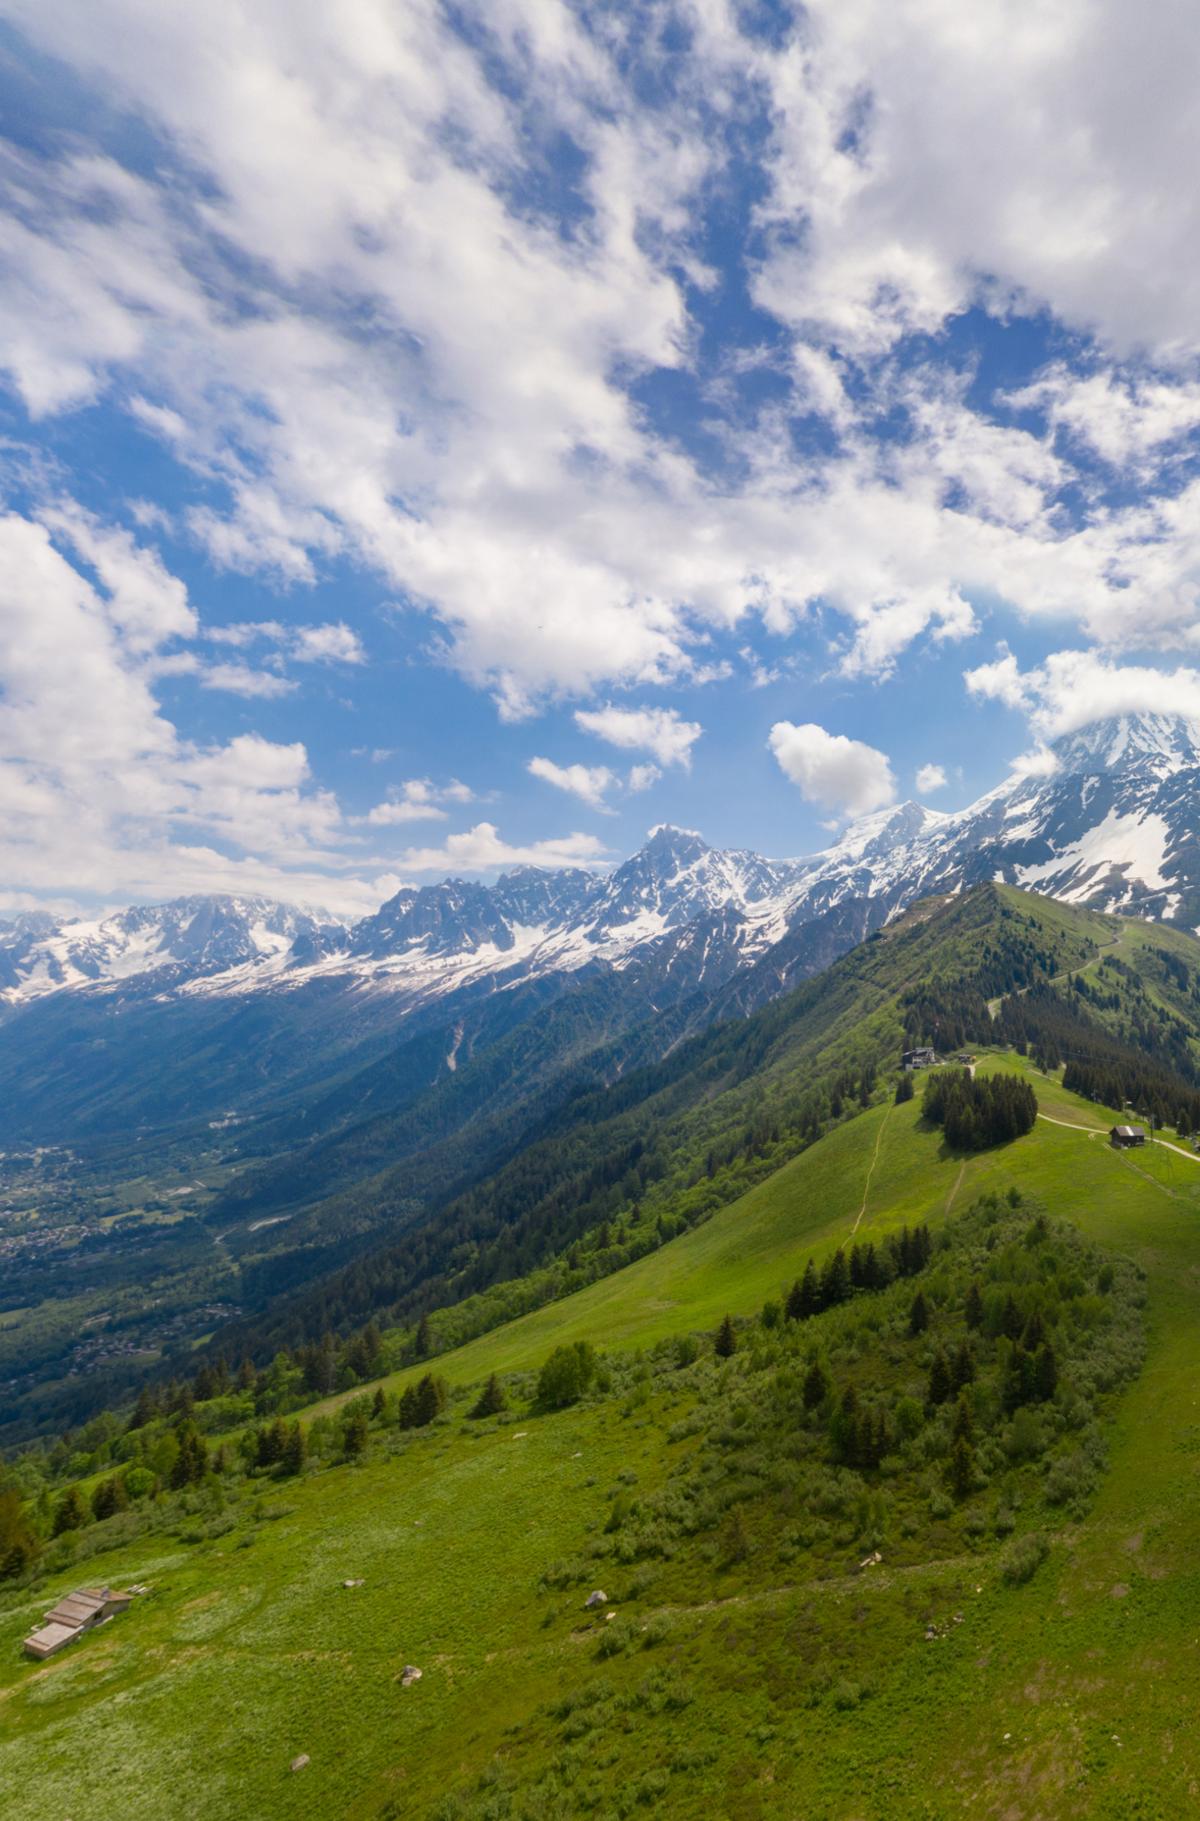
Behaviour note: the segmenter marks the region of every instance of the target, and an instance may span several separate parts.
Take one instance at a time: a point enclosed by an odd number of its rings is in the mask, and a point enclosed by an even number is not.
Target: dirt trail
[[[862,1202],[851,1230],[852,1237],[857,1231],[866,1210],[871,1183],[878,1159],[882,1140],[892,1108],[889,1106],[880,1125],[865,1182]]]

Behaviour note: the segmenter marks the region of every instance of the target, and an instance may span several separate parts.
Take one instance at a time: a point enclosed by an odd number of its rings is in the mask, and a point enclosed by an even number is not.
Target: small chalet
[[[40,1659],[51,1656],[81,1635],[128,1609],[133,1594],[104,1587],[83,1589],[66,1596],[51,1610],[45,1614],[43,1626],[24,1640],[25,1654]]]
[[[1110,1141],[1113,1147],[1122,1149],[1138,1147],[1146,1144],[1146,1132],[1143,1126],[1119,1125],[1110,1129]]]
[[[919,1048],[904,1052],[902,1056],[902,1068],[910,1071],[937,1065],[939,1059],[936,1052],[931,1048]]]

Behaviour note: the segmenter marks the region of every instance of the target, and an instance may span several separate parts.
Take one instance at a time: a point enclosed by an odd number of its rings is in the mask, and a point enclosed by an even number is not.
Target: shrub
[[[1010,1585],[1015,1586],[1028,1583],[1049,1553],[1049,1545],[1044,1535],[1039,1532],[1032,1532],[1013,1539],[1006,1547],[1000,1556],[1000,1569],[1003,1579]]]

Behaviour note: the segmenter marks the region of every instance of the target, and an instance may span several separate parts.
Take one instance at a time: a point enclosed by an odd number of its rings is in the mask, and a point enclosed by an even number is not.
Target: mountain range
[[[1200,727],[1169,716],[1142,716],[1104,720],[1055,743],[1045,774],[1018,773],[965,809],[945,815],[911,801],[857,820],[830,848],[811,856],[775,861],[745,850],[717,851],[697,833],[667,826],[654,830],[643,848],[610,873],[520,867],[489,885],[458,879],[399,891],[373,914],[347,926],[324,914],[252,897],[188,897],[156,906],[137,905],[99,918],[57,921],[40,912],[21,915],[0,934],[0,1004],[9,1014],[60,993],[231,998],[339,986],[386,993],[392,1019],[464,993],[511,988],[523,980],[648,964],[666,979],[676,969],[691,987],[717,985],[838,905],[862,899],[865,924],[878,925],[916,897],[993,878],[1089,907],[1194,925],[1200,922],[1200,843],[1194,807],[1200,798]]]
[[[1088,908],[1193,928],[1200,923],[1200,729],[1163,716],[1101,722],[1058,742],[1045,769],[1013,776],[968,808],[947,816],[910,802],[858,820],[824,853],[784,861],[710,847],[697,833],[664,826],[612,873],[521,868],[488,885],[460,880],[402,890],[357,924],[251,897],[197,897],[58,923],[43,914],[18,918],[0,938],[0,1153],[0,1191],[64,1219],[59,1275],[68,1287],[83,1260],[110,1285],[97,1305],[111,1324],[117,1291],[141,1311],[137,1286],[154,1279],[156,1308],[188,1332],[205,1330],[215,1303],[262,1311],[406,1232],[417,1232],[531,1146],[559,1115],[620,1084],[628,1088],[708,1031],[758,1013],[900,918],[908,906],[1002,881]],[[10,1297],[26,1305],[45,1292],[33,1229],[20,1225],[21,1272],[10,1271]],[[71,1326],[46,1338],[46,1358],[73,1358]],[[58,1157],[54,1182],[21,1158]]]

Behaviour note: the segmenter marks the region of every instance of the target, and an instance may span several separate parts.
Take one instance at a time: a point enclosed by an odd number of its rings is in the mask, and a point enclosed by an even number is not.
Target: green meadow
[[[833,1817],[1177,1817],[1198,1802],[1200,1750],[1193,1721],[1200,1684],[1200,1163],[1158,1145],[1124,1157],[1105,1142],[1110,1116],[1031,1070],[1043,1116],[1025,1139],[963,1160],[920,1122],[919,1102],[875,1107],[845,1124],[712,1218],[618,1274],[437,1359],[456,1396],[430,1432],[382,1437],[362,1461],[258,1486],[195,1542],[165,1532],[85,1562],[0,1606],[0,1777],[10,1821],[324,1817],[626,1815]],[[892,1537],[868,1571],[852,1538],[816,1572],[767,1548],[726,1564],[702,1541],[674,1562],[596,1567],[615,1620],[583,1610],[588,1586],[554,1566],[584,1559],[622,1487],[652,1496],[694,1445],[690,1377],[637,1367],[638,1351],[757,1312],[817,1257],[924,1220],[934,1229],[978,1199],[1011,1188],[1145,1272],[1148,1351],[1143,1369],[1106,1412],[1107,1467],[1085,1512],[1056,1520],[1045,1561],[1024,1585],[1009,1584],[994,1536],[957,1530],[941,1556]],[[518,1379],[508,1416],[481,1426],[465,1419],[468,1392],[490,1374],[532,1373],[558,1343],[586,1338],[615,1362],[612,1390],[555,1415],[526,1415]],[[63,1590],[93,1581],[149,1583],[128,1614],[43,1666],[21,1660],[20,1637]],[[1010,1056],[982,1066],[1029,1069]]]

